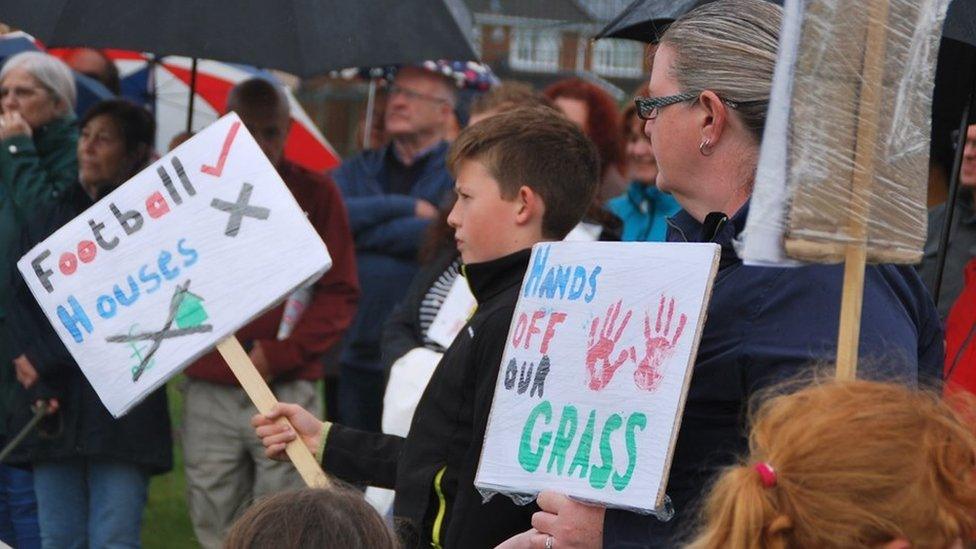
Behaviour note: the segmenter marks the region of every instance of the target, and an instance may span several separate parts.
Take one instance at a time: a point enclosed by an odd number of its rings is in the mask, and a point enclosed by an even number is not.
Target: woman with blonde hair
[[[744,549],[804,547],[833,548],[873,547],[896,548],[920,547],[942,549],[959,546],[976,532],[976,439],[972,423],[967,423],[933,392],[909,390],[901,385],[864,381],[819,383],[795,393],[765,401],[753,418],[748,459],[721,474],[705,503],[701,530],[689,549]]]
[[[622,510],[588,506],[561,495],[544,492],[537,501],[544,511],[533,516],[529,546],[557,548],[602,544],[606,547],[675,547],[682,533],[692,530],[704,489],[721,470],[747,451],[747,405],[757,392],[812,369],[812,365],[835,362],[843,273],[841,265],[806,265],[794,268],[745,265],[734,248],[746,223],[766,118],[782,20],[782,8],[766,0],[717,0],[692,10],[673,23],[662,36],[654,58],[647,96],[635,100],[639,116],[647,121],[644,131],[651,141],[658,170],[656,186],[676,199],[682,209],[668,220],[670,242],[711,242],[721,246],[721,259],[713,287],[670,468],[667,489],[675,514],[668,522]],[[897,380],[911,386],[935,382],[940,377],[944,357],[942,328],[932,300],[917,273],[910,266],[872,265],[866,271],[859,349],[861,373],[874,379]],[[626,374],[642,374],[633,363]]]

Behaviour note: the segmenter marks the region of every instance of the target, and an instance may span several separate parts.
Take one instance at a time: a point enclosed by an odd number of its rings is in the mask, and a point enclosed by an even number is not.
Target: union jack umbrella
[[[104,51],[116,64],[120,72],[122,95],[145,105],[155,112],[157,123],[156,143],[161,152],[175,135],[185,131],[192,78],[192,58],[171,56],[154,63],[149,55],[131,51],[108,49]],[[193,131],[202,129],[218,119],[225,111],[227,96],[233,85],[253,77],[262,77],[278,82],[272,73],[245,65],[198,59],[193,102]],[[341,160],[337,152],[327,141],[290,91],[286,88],[292,117],[290,130],[284,153],[287,159],[313,171],[322,172],[336,167]],[[52,49],[50,53],[63,57],[70,55],[71,49]]]

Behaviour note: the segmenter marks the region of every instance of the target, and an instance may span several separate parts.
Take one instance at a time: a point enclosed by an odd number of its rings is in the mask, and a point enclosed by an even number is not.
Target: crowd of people
[[[972,192],[961,197],[940,309],[932,302],[938,223],[932,223],[921,274],[909,266],[868,266],[860,335],[861,381],[832,381],[826,368],[835,359],[842,277],[838,264],[781,268],[744,265],[733,247],[747,219],[776,60],[783,9],[762,0],[717,0],[681,16],[650,49],[650,79],[622,110],[608,92],[585,80],[568,78],[539,92],[520,82],[505,82],[475,99],[461,117],[456,81],[419,66],[402,66],[385,90],[365,148],[329,174],[314,173],[283,158],[290,117],[288,98],[277,83],[259,77],[236,84],[227,98],[327,246],[334,266],[307,290],[307,306],[282,338],[285,304],[265,312],[236,334],[281,404],[255,416],[252,404],[218,353],[206,354],[185,369],[180,436],[189,513],[196,539],[205,548],[390,547],[613,548],[962,547],[976,542],[976,406],[965,390],[942,391],[944,370],[976,364],[976,262]],[[473,485],[501,358],[532,245],[555,240],[713,242],[722,249],[666,488],[675,513],[671,520],[593,505],[547,490],[526,506],[499,495],[486,501]],[[6,442],[40,411],[45,418],[0,464],[0,540],[15,547],[139,547],[150,477],[173,469],[173,432],[164,388],[159,389],[121,418],[112,418],[48,322],[16,270],[16,259],[165,153],[157,147],[153,114],[121,98],[101,101],[76,120],[74,79],[68,64],[45,53],[27,52],[10,57],[0,70],[0,431]],[[452,343],[437,339],[428,331],[454,285],[467,287],[476,308]],[[283,451],[293,441],[304,443],[339,486],[308,490]],[[86,50],[67,59],[77,71],[112,79],[103,55]],[[976,130],[972,125],[963,157],[962,186],[976,189]]]

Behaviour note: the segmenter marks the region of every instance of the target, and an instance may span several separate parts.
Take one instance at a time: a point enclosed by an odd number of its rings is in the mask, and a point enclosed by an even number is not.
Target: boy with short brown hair
[[[532,244],[563,238],[581,218],[598,187],[599,163],[595,147],[575,125],[548,109],[530,108],[499,114],[465,130],[453,144],[448,163],[455,176],[458,199],[447,221],[456,229],[457,244],[465,265],[465,275],[479,306],[438,365],[419,404],[407,438],[353,430],[338,424],[324,423],[295,405],[279,404],[271,414],[255,416],[253,422],[269,456],[284,459],[284,445],[299,436],[319,457],[326,471],[350,482],[395,489],[394,515],[400,520],[400,534],[406,546],[445,547],[492,547],[528,526],[536,505],[517,506],[507,497],[496,497],[485,503],[473,485],[502,353]],[[280,416],[288,417],[295,429],[273,423]]]

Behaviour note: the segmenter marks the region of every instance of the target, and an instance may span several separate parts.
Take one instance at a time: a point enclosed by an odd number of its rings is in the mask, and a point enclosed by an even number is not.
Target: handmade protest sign
[[[525,276],[500,367],[475,484],[484,493],[504,493],[519,501],[546,488],[612,507],[649,512],[662,506],[670,462],[721,249],[715,244],[567,242],[536,244]]]
[[[454,281],[438,312],[427,331],[427,337],[431,340],[445,348],[449,347],[466,322],[471,317],[477,306],[477,302],[464,277],[459,276]]]
[[[867,0],[855,4],[838,0],[787,0],[768,116],[741,255],[748,264],[783,264],[791,259],[809,262],[846,264],[838,341],[838,377],[852,377],[856,368],[865,263],[918,263],[926,237],[926,204],[931,106],[938,44],[948,0]]]
[[[321,276],[332,265],[328,251],[281,179],[236,114],[229,114],[151,165],[35,247],[18,262],[19,269],[45,314],[108,410],[117,418],[193,361],[299,287]]]

